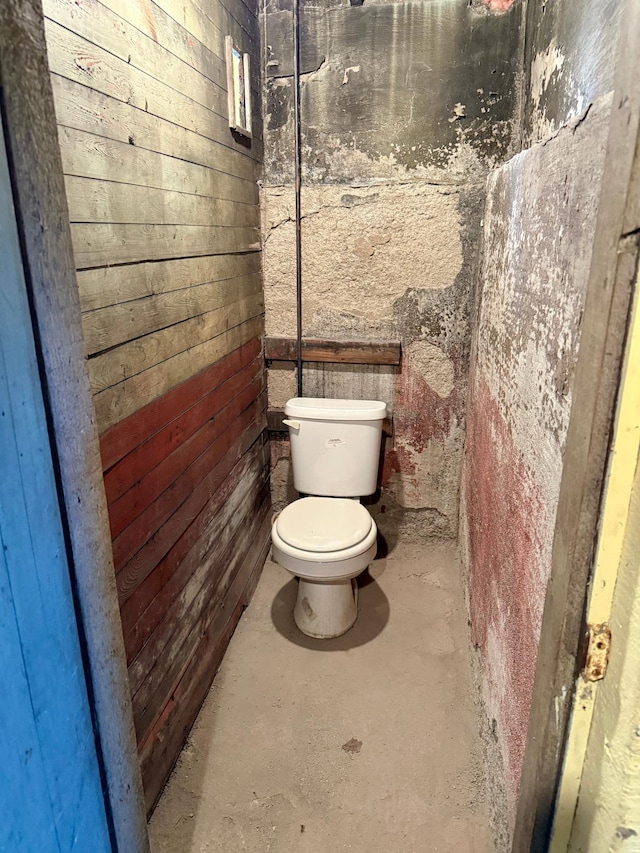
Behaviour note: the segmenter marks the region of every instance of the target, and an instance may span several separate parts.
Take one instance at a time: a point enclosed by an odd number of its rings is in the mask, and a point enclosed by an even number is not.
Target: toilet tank
[[[344,497],[358,497],[371,494],[376,491],[383,420],[386,415],[386,403],[378,401],[348,400],[311,398],[295,398],[288,401],[285,407],[286,423],[289,429],[295,490],[310,495]]]

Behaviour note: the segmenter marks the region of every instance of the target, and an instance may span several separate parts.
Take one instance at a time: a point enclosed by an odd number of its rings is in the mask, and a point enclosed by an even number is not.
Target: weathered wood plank
[[[106,7],[157,43],[165,47],[174,55],[226,90],[227,83],[224,53],[218,55],[182,26],[176,19],[180,14],[168,15],[154,0],[101,0]],[[259,47],[258,29],[254,26],[251,33],[247,33],[228,13],[223,21],[220,14],[221,4],[211,4],[210,14],[216,22],[214,26],[223,36],[230,33],[242,51],[251,53],[254,57],[258,57]],[[252,75],[252,86],[259,97],[259,75]]]
[[[202,344],[249,320],[263,314],[263,293],[257,293],[209,312],[175,324],[100,354],[90,359],[89,364],[92,391],[98,392],[111,387],[166,361],[190,348],[195,339]]]
[[[259,399],[237,419],[232,429],[227,429],[204,455],[193,465],[150,507],[129,526],[114,542],[114,561],[118,571],[117,580],[119,599],[122,604],[151,572],[176,542],[232,469],[236,462],[250,447],[264,428],[264,399]]]
[[[258,40],[258,30],[256,18],[241,3],[233,4],[232,10],[221,3],[206,5],[192,0],[188,3],[183,3],[178,6],[173,0],[154,0],[157,6],[174,19],[202,44],[219,57],[224,59],[224,38],[226,34],[231,34],[244,52],[250,52],[257,56]]]
[[[173,325],[198,315],[204,314],[261,292],[261,277],[257,272],[250,276],[226,279],[171,291],[153,296],[107,307],[83,315],[83,329],[87,353],[91,355]]]
[[[168,391],[172,388],[261,333],[263,328],[263,317],[256,317],[217,336],[208,341],[197,344],[185,351],[131,378],[95,395],[94,400],[99,431],[103,431]]]
[[[160,225],[143,225],[93,224],[71,223],[71,230],[77,269],[116,264],[130,263],[147,260],[253,251],[260,250],[260,235],[257,227]]]
[[[227,593],[228,607],[218,613],[207,629],[180,682],[172,693],[165,707],[147,736],[139,745],[148,811],[152,809],[160,794],[165,780],[176,760],[190,728],[205,697],[248,598],[246,589],[254,586],[264,563],[270,544],[270,504],[266,502],[261,512],[263,521]],[[238,603],[232,608],[234,599]]]
[[[113,540],[114,562],[116,570],[119,600],[122,604],[144,578],[148,575],[181,535],[210,496],[222,483],[237,461],[249,448],[263,428],[263,402],[262,398],[256,400],[233,421],[224,424],[225,429],[219,434],[205,452],[177,477],[165,491]]]
[[[65,29],[49,19],[46,23],[46,32],[50,67],[52,72],[90,87],[100,92],[157,116],[176,123],[202,136],[215,141],[224,141],[231,147],[241,151],[240,143],[235,142],[230,132],[226,113],[213,112],[188,96],[155,79],[101,48]],[[245,152],[251,155],[251,149],[244,148]],[[218,90],[223,97],[224,92]]]
[[[104,308],[112,308],[129,303],[138,304],[157,295],[168,294],[206,285],[221,284],[226,281],[251,277],[260,274],[260,257],[258,253],[240,253],[236,254],[209,256],[200,256],[92,269],[78,271],[77,275],[83,308],[87,317],[91,311],[97,311]]]
[[[213,141],[162,118],[156,116],[56,74],[52,74],[52,80],[58,124],[69,129],[82,131],[149,151],[169,156],[182,162],[188,162],[254,182],[257,176],[257,163],[242,150],[236,150],[228,145],[224,139]]]
[[[141,186],[145,186],[190,193],[211,198],[225,199],[251,204],[258,204],[258,189],[254,182],[172,157],[89,133],[59,126],[59,138],[65,175],[93,178]]]
[[[137,689],[133,689],[134,718],[138,741],[143,741],[178,683],[198,645],[203,630],[222,606],[234,577],[240,566],[249,543],[259,530],[262,519],[251,504],[252,514],[238,513],[225,530],[226,534],[220,544],[216,543],[204,557],[199,567],[169,608],[163,619],[129,668],[130,681],[138,685],[138,671],[145,672],[141,664],[151,661],[152,665]],[[263,500],[267,498],[264,475],[252,471],[251,482],[260,489]]]
[[[99,440],[103,469],[107,478],[115,465],[126,456],[157,436],[163,441],[162,431],[172,429],[182,414],[187,412],[207,395],[214,392],[227,380],[242,369],[243,365],[254,360],[260,353],[260,340],[254,336],[247,342],[210,364],[187,380],[178,384],[162,396],[155,399],[104,432]]]
[[[184,584],[176,590],[176,594],[161,611],[161,616],[155,628],[128,667],[132,695],[138,694],[137,712],[148,704],[148,700],[157,690],[158,684],[171,666],[197,618],[199,600],[203,606],[212,592],[223,586],[225,573],[233,570],[233,562],[229,562],[227,548],[237,532],[247,527],[255,513],[252,503],[256,494],[261,492],[266,480],[262,458],[255,446],[245,454],[247,464],[237,464],[225,479],[231,481],[231,490],[225,503],[213,506],[210,514],[211,522],[181,563],[185,568],[186,576]]]
[[[151,435],[105,473],[105,487],[108,503],[112,504],[146,474],[167,457],[203,425],[207,420],[211,419],[255,378],[260,377],[264,381],[261,358],[254,358],[243,365],[232,375],[207,393],[183,412],[176,412],[176,416],[168,425],[157,431],[151,426]]]
[[[188,602],[189,616],[193,615],[191,604],[199,590],[206,584],[214,584],[221,574],[221,568],[232,567],[231,562],[237,552],[246,546],[247,536],[237,532],[244,527],[245,532],[268,498],[269,487],[262,472],[258,479],[252,470],[248,472],[237,488],[230,487],[226,498],[236,509],[233,516],[228,515],[226,506],[207,509],[207,514],[213,520],[204,532],[201,540],[190,551],[185,559],[175,566],[175,570],[161,588],[150,604],[126,636],[125,642],[129,659],[133,661],[132,670],[136,665],[138,652],[140,659],[148,647],[144,643],[154,643],[159,636],[175,627],[182,618],[179,614],[185,607],[184,602]],[[169,654],[175,642],[175,636],[166,636],[158,643],[159,655]],[[146,582],[151,583],[155,578],[155,570]],[[230,551],[230,540],[235,538],[233,545]],[[197,584],[198,590],[188,588]],[[159,671],[153,675],[157,682]],[[226,523],[225,518],[231,518],[231,523]],[[232,482],[233,473],[227,480]],[[162,706],[162,700],[156,707]]]
[[[321,339],[304,339],[302,343],[302,356],[304,362],[326,362],[360,364],[399,365],[401,360],[401,345],[399,341],[379,341],[361,342],[333,341]],[[296,361],[297,357],[297,346],[295,338],[283,337],[265,337],[265,359],[272,360]]]
[[[187,558],[197,543],[212,540],[218,527],[218,509],[224,505],[238,485],[234,473],[237,467],[240,481],[244,482],[251,455],[250,450],[242,458],[212,497],[204,505],[182,534],[144,580],[121,606],[122,622],[128,659],[130,661],[138,654],[152,630],[161,619],[166,607],[183,586],[198,562],[191,566]]]
[[[259,159],[262,154],[262,117],[257,113],[255,131],[256,145],[247,146],[235,140],[228,128],[225,88],[216,87],[205,77],[198,74],[201,81],[200,89],[212,89],[218,92],[217,98],[224,105],[222,113],[212,111],[192,99],[190,89],[180,92],[131,65],[125,58],[120,58],[52,21],[46,21],[50,69],[54,75],[99,93],[149,116],[184,127],[196,134],[222,145],[247,159]],[[257,90],[253,97],[259,103]]]
[[[194,542],[181,561],[172,565],[173,571],[164,578],[161,588],[155,585],[161,577],[157,570],[170,566],[170,559],[164,559],[143,585],[126,604],[141,590],[146,593],[145,587],[149,586],[156,591],[147,608],[143,610],[127,632],[125,642],[130,661],[134,661],[146,651],[147,643],[155,641],[156,635],[165,631],[165,616],[171,611],[174,622],[176,602],[184,597],[191,599],[196,593],[186,591],[188,586],[197,582],[202,586],[203,582],[209,583],[215,580],[214,573],[218,567],[211,560],[211,555],[215,556],[218,566],[229,562],[234,554],[228,552],[229,539],[244,526],[246,532],[251,522],[269,497],[269,488],[265,470],[259,473],[259,478],[245,466],[245,473],[241,479],[242,497],[235,481],[235,472],[231,473],[221,488],[226,496],[225,501],[230,501],[237,509],[231,525],[225,524],[226,506],[218,502],[216,496],[200,515],[208,520],[197,540],[190,536],[191,527],[187,530],[177,545],[187,538]],[[249,537],[240,535],[234,550],[242,552]],[[173,638],[169,636],[166,643],[172,643]],[[198,582],[195,577],[198,572],[201,576]]]
[[[236,421],[242,412],[253,403],[262,386],[262,376],[257,376],[230,401],[170,453],[165,457],[119,498],[110,504],[109,511],[111,534],[115,538],[173,483],[188,467],[196,462],[208,449],[225,429]]]
[[[185,589],[169,609],[173,620],[168,625],[168,630],[175,629],[157,657],[153,668],[133,698],[136,729],[139,742],[145,738],[165,706],[167,699],[180,681],[198,647],[203,632],[219,611],[227,609],[225,602],[234,577],[240,568],[246,543],[257,534],[262,517],[255,512],[261,508],[251,503],[252,515],[243,515],[229,527],[230,539],[225,535],[225,548],[216,546],[204,560],[209,576],[197,591]],[[164,626],[164,621],[148,641],[151,642]],[[176,603],[181,603],[183,596],[188,603],[177,608]],[[179,614],[183,611],[189,615],[189,621]],[[191,578],[187,587],[193,582],[195,578]],[[266,488],[262,494],[266,498]]]
[[[205,46],[186,29],[151,0],[103,0],[104,5],[138,30],[215,83],[226,89],[226,72],[223,55],[218,56]]]
[[[100,309],[131,301],[233,278],[253,275],[261,272],[260,257],[258,253],[237,254],[174,259],[77,271],[77,278],[82,309],[86,312]]]
[[[177,57],[174,53],[147,36],[115,14],[103,3],[96,0],[83,0],[82,4],[70,0],[43,0],[43,6],[46,17],[51,21],[128,64],[131,68],[140,71],[181,94],[188,94],[190,99],[223,117],[226,117],[226,80],[213,82]],[[54,56],[53,61],[59,66],[60,60]]]
[[[259,206],[230,200],[204,197],[186,193],[72,176],[67,176],[65,183],[71,223],[143,224],[210,226],[259,226]]]

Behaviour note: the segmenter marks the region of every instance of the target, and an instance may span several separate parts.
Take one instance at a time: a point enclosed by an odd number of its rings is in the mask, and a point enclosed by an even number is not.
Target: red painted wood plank
[[[231,473],[195,516],[193,520],[149,574],[121,605],[121,617],[126,646],[128,637],[132,632],[138,620],[155,597],[172,576],[196,542],[204,535],[212,523],[212,517],[217,507],[229,498],[234,488],[233,471],[238,469],[242,478],[250,463],[252,447],[240,460]],[[264,453],[262,446],[256,441],[255,447]],[[132,649],[136,638],[131,637]],[[263,434],[262,443],[267,439]]]
[[[167,489],[152,502],[143,513],[133,520],[113,541],[113,550],[116,573],[128,562],[163,525],[228,452],[240,435],[256,418],[258,405],[255,401],[234,420],[226,428],[201,455],[176,478]],[[238,452],[237,459],[241,456],[244,449]]]
[[[108,504],[112,504],[182,443],[201,427],[207,420],[215,415],[247,385],[262,369],[263,359],[259,356],[240,367],[239,371],[215,388],[165,426],[143,441],[108,470],[104,477],[105,487]]]
[[[172,769],[209,688],[247,600],[247,589],[255,586],[255,580],[259,575],[270,545],[270,520],[268,503],[260,530],[250,547],[228,593],[228,605],[208,627],[181,680],[172,693],[163,709],[139,747],[140,760],[148,812],[152,810]]]
[[[162,505],[157,509],[153,504],[149,509],[155,529],[153,535],[144,538],[147,511],[121,534],[120,540],[127,534],[131,537],[118,552],[120,570],[117,579],[119,597],[122,604],[158,563],[197,515],[209,498],[220,486],[237,461],[252,444],[264,428],[266,406],[264,395],[241,416],[240,421],[218,439],[216,450],[211,451],[213,457],[217,451],[219,460],[212,469],[207,469],[204,478],[197,483],[192,471],[185,472],[184,477],[174,483],[171,488],[179,489],[184,501],[171,516],[167,516],[163,501],[157,500]],[[140,530],[135,530],[139,537],[128,533],[140,523]],[[176,505],[171,494],[169,504]],[[244,431],[233,441],[240,429]],[[127,554],[131,554],[131,558],[123,559]],[[139,546],[140,541],[145,543]]]
[[[135,660],[129,665],[129,683],[133,695],[134,717],[138,721],[152,717],[158,702],[167,700],[163,691],[172,687],[174,674],[185,660],[185,644],[193,632],[193,626],[201,619],[204,612],[213,607],[225,605],[225,595],[243,555],[245,541],[251,539],[261,506],[268,497],[266,471],[254,470],[252,474],[251,495],[242,508],[231,516],[224,511],[223,535],[206,543],[202,550],[198,546],[194,550],[200,554],[197,561],[190,559],[193,569],[191,576],[170,604]]]
[[[123,612],[123,630],[128,663],[131,663],[168,612],[173,603],[199,568],[214,545],[227,539],[233,529],[224,510],[231,501],[235,512],[238,505],[246,507],[246,512],[257,511],[259,507],[254,505],[267,474],[265,467],[256,478],[253,461],[263,453],[257,442],[226,479],[221,488],[198,516],[198,524],[192,524],[151,574],[124,605]],[[140,612],[140,606],[145,600],[148,604]],[[176,559],[180,551],[184,552],[180,558]]]
[[[189,617],[175,638],[175,646],[156,658],[155,665],[139,689],[132,697],[134,723],[139,742],[144,739],[182,678],[207,628],[219,612],[225,610],[230,603],[227,595],[235,577],[241,566],[248,547],[260,529],[263,517],[258,513],[245,527],[244,531],[238,531],[226,549],[219,555],[219,559],[230,564],[223,581],[206,585],[197,601],[197,608],[189,612]]]
[[[141,770],[147,818],[150,818],[212,684],[243,611],[243,605],[239,601],[231,612],[222,632],[215,636],[213,629],[202,638],[201,647],[184,676],[184,687],[179,696],[171,696],[155,728],[148,738],[148,745],[141,760]],[[140,756],[142,750],[139,745],[138,750]]]
[[[257,357],[261,351],[261,339],[256,337],[197,374],[106,430],[100,437],[101,452],[103,468],[106,471],[143,441],[171,422],[188,408],[235,373],[247,362]]]
[[[155,466],[109,507],[111,534],[114,539],[154,501],[206,451],[224,431],[230,427],[259,395],[262,389],[263,379],[261,374],[252,380],[248,385],[200,428]]]

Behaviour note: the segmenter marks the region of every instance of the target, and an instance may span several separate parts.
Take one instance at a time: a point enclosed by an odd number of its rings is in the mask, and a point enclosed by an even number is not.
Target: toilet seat
[[[272,526],[272,540],[275,560],[301,578],[327,583],[354,577],[366,568],[375,556],[377,544],[377,527],[366,508],[353,500],[336,498],[302,498],[285,508]],[[347,503],[361,510],[355,518],[360,521],[360,526],[353,529],[350,536],[341,541],[349,541],[359,537],[365,526],[369,528],[362,539],[347,547],[329,551],[310,550],[313,542],[304,541],[308,548],[297,547],[286,541],[280,533],[281,519],[285,515],[285,522],[282,526],[286,535],[292,538],[288,522],[300,512],[314,511],[314,505],[305,504],[303,510],[296,510],[294,514],[287,511],[304,501],[320,501],[330,503]],[[322,507],[320,512],[327,511],[325,518],[330,518],[340,507]],[[365,513],[364,527],[362,513]],[[290,517],[287,521],[287,513]]]
[[[308,552],[326,554],[334,552],[341,552],[359,545],[370,534],[373,521],[366,508],[358,502],[347,498],[305,497],[291,503],[281,512],[276,521],[276,530],[283,542],[295,549]]]

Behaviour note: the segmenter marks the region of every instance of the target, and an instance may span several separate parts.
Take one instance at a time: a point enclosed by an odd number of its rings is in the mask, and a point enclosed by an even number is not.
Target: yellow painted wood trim
[[[621,559],[628,520],[636,466],[640,450],[640,302],[638,290],[640,282],[637,278],[621,383],[613,444],[611,450],[594,568],[587,611],[587,622],[592,624],[609,623],[619,565]],[[550,853],[564,853],[568,849],[579,792],[588,740],[599,682],[589,683],[579,676],[575,686],[575,697],[570,724],[550,847]]]

